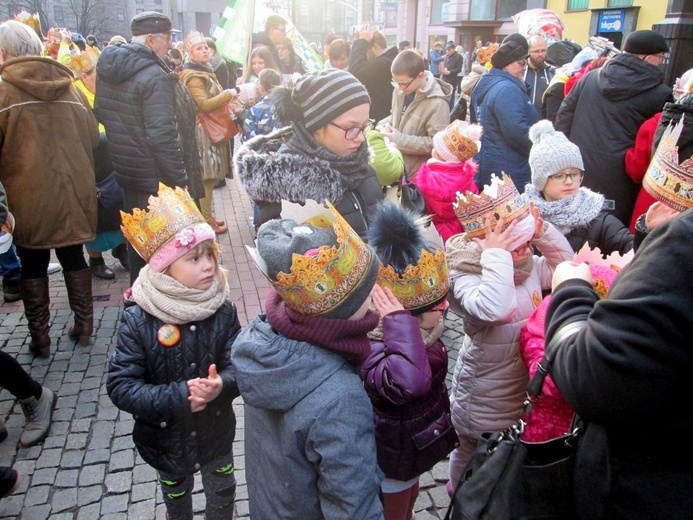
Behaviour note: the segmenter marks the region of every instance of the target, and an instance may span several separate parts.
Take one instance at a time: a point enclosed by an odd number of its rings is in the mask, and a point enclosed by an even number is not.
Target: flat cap
[[[166,15],[153,11],[146,11],[135,16],[131,21],[131,32],[133,36],[138,36],[142,35],[164,33],[172,31],[172,22]]]

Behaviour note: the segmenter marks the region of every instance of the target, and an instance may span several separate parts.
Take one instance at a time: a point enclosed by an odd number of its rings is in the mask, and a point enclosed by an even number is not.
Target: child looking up
[[[445,382],[448,364],[447,350],[440,338],[443,331],[449,283],[444,251],[427,248],[424,237],[424,227],[428,219],[420,218],[392,204],[383,204],[378,208],[369,231],[369,243],[375,250],[382,264],[373,294],[373,302],[381,317],[378,328],[369,333],[372,348],[360,370],[375,412],[375,430],[378,462],[386,477],[382,485],[385,520],[408,520],[412,518],[414,505],[419,493],[419,477],[448,455],[459,441],[450,420],[450,403]]]
[[[107,385],[108,394],[116,406],[134,416],[133,440],[142,458],[157,470],[169,520],[192,519],[193,475],[200,470],[205,494],[207,519],[226,519],[232,517],[236,486],[232,450],[236,423],[231,401],[239,395],[231,364],[231,346],[240,329],[235,305],[228,301],[229,290],[225,270],[218,265],[219,251],[212,228],[205,221],[187,192],[180,188],[172,189],[160,184],[158,197],[150,197],[148,211],[135,209],[133,215],[123,213],[123,234],[147,263],[126,296],[116,348],[110,363]]]

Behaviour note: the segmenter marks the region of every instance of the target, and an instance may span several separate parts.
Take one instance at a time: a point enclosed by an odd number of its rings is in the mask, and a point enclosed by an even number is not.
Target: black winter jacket
[[[163,61],[149,48],[138,44],[107,46],[102,52],[97,63],[97,91],[94,110],[98,120],[105,126],[112,162],[120,184],[126,189],[157,193],[159,181],[171,186],[187,186],[188,182],[175,110],[176,100],[173,82],[179,80],[178,75],[171,72]]]
[[[562,103],[555,121],[555,129],[562,132],[579,147],[583,158],[585,174],[584,186],[604,195],[608,199],[615,201],[614,215],[625,223],[629,223],[640,186],[634,183],[626,173],[624,161],[626,152],[634,146],[636,134],[643,122],[661,110],[667,100],[671,99],[671,88],[663,83],[663,76],[657,67],[645,62],[635,55],[623,53],[612,58],[601,68],[591,71],[579,80]]]
[[[575,252],[579,252],[583,245],[587,242],[592,249],[598,246],[604,255],[608,255],[614,252],[618,252],[624,254],[630,251],[633,247],[633,235],[624,224],[606,210],[602,210],[595,219],[591,221],[589,226],[581,228],[575,228],[565,235],[569,242],[571,247]]]
[[[350,55],[348,71],[353,75],[364,85],[371,99],[370,118],[378,122],[391,114],[393,91],[392,78],[390,70],[398,51],[396,47],[389,48],[379,56],[370,61],[367,60],[368,41],[361,38],[354,41]]]
[[[111,359],[107,381],[107,392],[116,407],[134,415],[133,440],[142,458],[157,470],[181,476],[195,473],[202,465],[231,452],[236,423],[231,402],[239,393],[231,363],[231,347],[241,328],[234,303],[226,301],[215,314],[202,321],[178,325],[181,339],[175,345],[166,347],[157,340],[157,332],[165,323],[128,300],[122,314],[116,349]],[[192,413],[188,398],[190,394],[186,382],[191,379],[208,377],[210,364],[216,364],[218,374],[223,380],[223,392],[202,411]]]

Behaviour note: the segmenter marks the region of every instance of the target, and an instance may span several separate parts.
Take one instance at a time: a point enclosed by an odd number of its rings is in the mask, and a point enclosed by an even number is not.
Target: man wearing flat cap
[[[190,139],[195,150],[194,107],[183,97],[188,90],[181,85],[178,76],[172,73],[163,59],[171,48],[172,26],[169,17],[157,12],[142,12],[131,20],[132,39],[130,44],[110,45],[103,50],[97,64],[95,112],[100,122],[105,126],[110,154],[117,180],[124,190],[124,211],[131,212],[135,208],[146,209],[149,196],[157,194],[159,182],[171,187],[191,187],[191,195],[195,197],[190,183],[195,167],[199,168],[199,154],[196,165],[190,154]],[[131,284],[145,263],[129,245],[128,256]],[[192,110],[192,123],[188,122]]]
[[[671,88],[664,84],[663,66],[669,49],[665,39],[661,34],[651,30],[640,30],[628,34],[624,42],[623,52],[610,59],[604,66],[583,76],[562,103],[556,117],[555,129],[562,132],[581,149],[585,168],[585,186],[604,195],[614,215],[627,225],[630,221],[640,185],[633,182],[625,171],[624,161],[627,150],[634,146],[636,134],[642,123],[661,110],[666,102],[673,100]]]
[[[521,193],[532,178],[528,160],[532,144],[529,138],[529,128],[538,121],[538,114],[527,93],[527,86],[523,79],[527,59],[529,55],[527,39],[516,33],[507,37],[491,58],[492,69],[481,76],[471,95],[470,108],[473,112],[475,119],[484,129],[482,137],[480,151],[475,157],[479,165],[475,181],[480,190],[490,182],[492,174],[500,175],[503,171],[510,176]]]
[[[452,85],[453,90],[449,100],[449,107],[451,112],[455,104],[455,98],[458,91],[461,79],[458,75],[462,70],[464,66],[464,58],[456,50],[456,44],[452,41],[448,41],[445,47],[446,54],[443,63],[443,68],[441,76],[444,81]]]

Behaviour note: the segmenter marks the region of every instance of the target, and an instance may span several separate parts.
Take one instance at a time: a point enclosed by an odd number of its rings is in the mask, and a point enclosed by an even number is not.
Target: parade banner
[[[212,36],[216,43],[219,52],[226,59],[245,65],[247,50],[249,20],[252,20],[252,32],[263,31],[266,18],[272,14],[278,14],[286,20],[287,36],[292,40],[296,54],[303,60],[309,72],[323,70],[323,63],[321,59],[293,24],[284,10],[262,0],[229,0],[228,5],[224,11]]]

